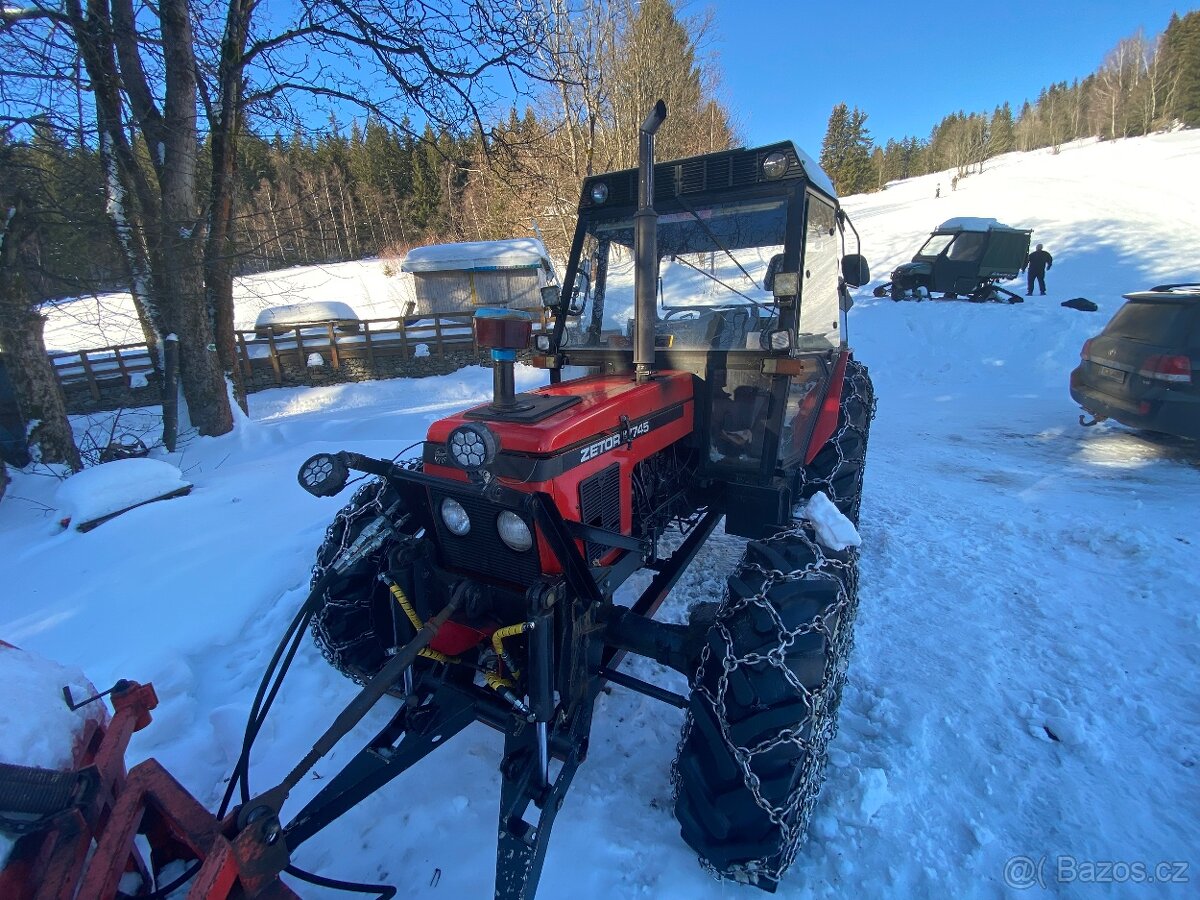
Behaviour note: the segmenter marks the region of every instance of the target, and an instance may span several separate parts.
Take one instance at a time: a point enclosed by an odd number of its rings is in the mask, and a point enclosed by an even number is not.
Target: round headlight
[[[511,549],[517,552],[523,552],[529,550],[533,544],[533,538],[529,527],[525,521],[515,513],[506,510],[501,512],[497,519],[497,531],[502,541]]]
[[[551,348],[551,336],[547,334],[538,334],[535,339],[535,345],[538,351],[544,353],[548,353]]]
[[[776,151],[769,154],[764,160],[762,166],[764,176],[769,179],[774,179],[779,178],[786,174],[789,167],[789,161],[786,154],[780,151]]]
[[[494,460],[499,448],[498,442],[492,432],[483,425],[472,423],[457,427],[449,434],[448,447],[455,462],[461,467],[469,471],[475,471],[489,464]]]
[[[591,193],[591,198],[594,203],[598,205],[605,203],[609,195],[609,189],[606,183],[602,182],[598,182],[592,186]]]
[[[471,524],[470,519],[464,507],[458,502],[451,498],[447,498],[442,501],[441,508],[442,519],[447,528],[454,534],[458,536],[465,536],[470,530]]]

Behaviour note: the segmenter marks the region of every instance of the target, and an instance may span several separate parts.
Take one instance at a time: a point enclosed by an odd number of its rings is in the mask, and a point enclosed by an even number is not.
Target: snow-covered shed
[[[549,282],[552,266],[544,246],[538,239],[523,238],[495,241],[465,242],[412,248],[403,260],[400,270],[413,274],[417,307],[415,314],[472,312],[478,307],[503,307],[541,311],[540,288]]]

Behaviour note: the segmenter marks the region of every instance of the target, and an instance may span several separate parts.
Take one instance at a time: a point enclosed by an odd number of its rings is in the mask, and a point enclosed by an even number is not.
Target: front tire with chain
[[[389,589],[377,579],[397,541],[389,539],[379,548],[336,577],[320,599],[312,620],[311,629],[315,643],[330,665],[357,683],[364,684],[387,662],[387,651],[393,643],[392,610]],[[392,510],[392,520],[402,532],[403,511],[397,506],[398,494],[381,479],[372,479],[358,489],[348,504],[339,511],[327,529],[324,540],[317,553],[312,579],[313,586],[343,550],[350,545],[367,526],[387,510]]]

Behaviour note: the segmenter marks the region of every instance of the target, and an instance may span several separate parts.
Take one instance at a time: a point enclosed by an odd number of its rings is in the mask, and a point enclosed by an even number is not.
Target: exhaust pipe
[[[658,216],[653,206],[654,137],[667,115],[666,104],[660,98],[640,127],[639,142],[639,171],[638,208],[634,216],[635,290],[635,332],[634,355],[635,377],[638,383],[653,379],[655,368],[655,339],[654,326],[656,317],[657,273],[658,268],[656,230]]]

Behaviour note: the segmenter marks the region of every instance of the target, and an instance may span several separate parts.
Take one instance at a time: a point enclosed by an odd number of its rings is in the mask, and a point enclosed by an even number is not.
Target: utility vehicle
[[[843,255],[845,217],[827,177],[790,142],[653,164],[654,136],[667,113],[660,100],[641,127],[639,168],[586,178],[563,284],[545,292],[554,327],[536,337],[531,361],[549,371],[549,386],[515,394],[513,367],[532,339],[529,315],[517,310],[480,310],[474,319],[478,343],[492,351],[494,400],[432,424],[419,457],[401,463],[344,452],[314,455],[299,471],[300,484],[318,497],[339,494],[354,470],[375,475],[336,516],[317,555],[311,598],[288,636],[296,642],[306,621],[330,663],[365,688],[285,783],[252,800],[244,787],[241,821],[272,821],[301,774],[385,692],[403,700],[387,727],[286,826],[274,830],[288,850],[439,747],[443,765],[455,765],[451,737],[476,720],[503,732],[495,896],[533,897],[554,821],[588,746],[596,694],[610,683],[687,711],[672,775],[681,834],[713,873],[773,890],[794,857],[822,782],[827,744],[834,733],[857,600],[857,550],[824,547],[795,508],[820,490],[857,521],[873,395],[866,368],[852,357],[844,331],[849,290],[870,278],[860,254]],[[695,605],[689,623],[655,622],[654,614],[722,519],[726,532],[750,539],[723,596]],[[688,675],[692,692],[685,697],[620,671],[626,653],[641,654]],[[614,591],[641,568],[654,574],[630,607],[613,602]],[[248,744],[262,721],[257,703]]]
[[[936,228],[910,262],[902,264],[891,273],[891,281],[874,287],[873,293],[877,298],[890,295],[893,300],[930,298],[933,292],[942,292],[943,299],[956,299],[961,295],[971,302],[1024,302],[1020,295],[999,286],[998,281],[1015,277],[1021,269],[1027,256],[1032,230],[1012,228],[989,218],[960,217],[948,220]]]

